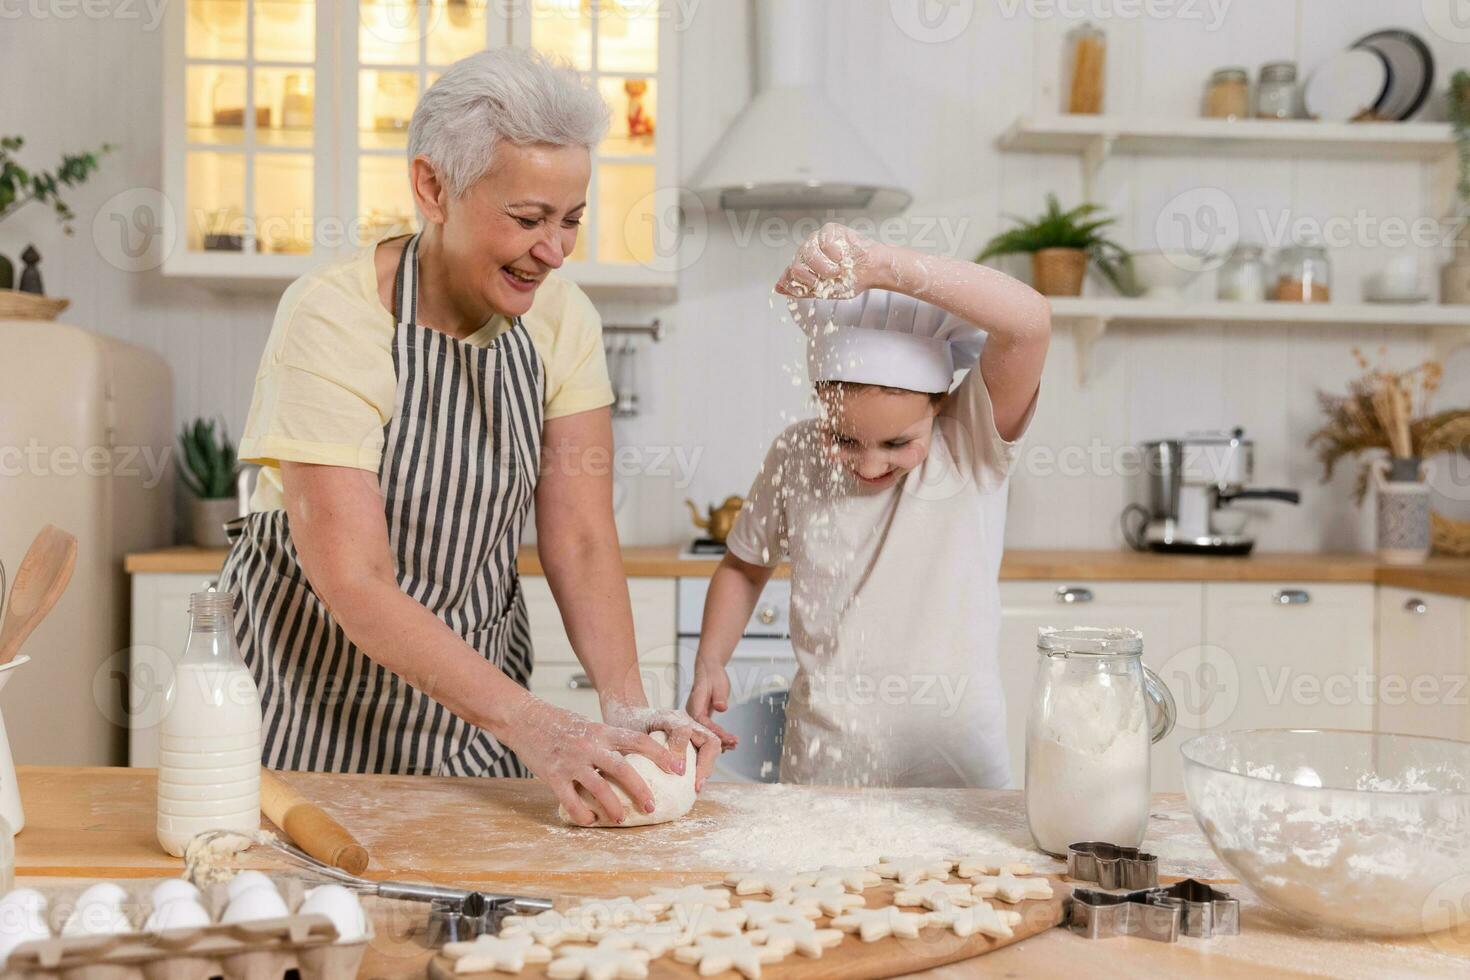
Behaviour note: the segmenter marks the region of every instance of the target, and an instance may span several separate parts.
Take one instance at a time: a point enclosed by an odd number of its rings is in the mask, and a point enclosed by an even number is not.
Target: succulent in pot
[[[179,441],[181,455],[180,478],[190,493],[190,526],[192,543],[201,547],[225,547],[228,543],[223,524],[239,516],[239,500],[236,487],[238,464],[235,448],[222,426],[217,436],[214,422],[198,419],[181,430]]]

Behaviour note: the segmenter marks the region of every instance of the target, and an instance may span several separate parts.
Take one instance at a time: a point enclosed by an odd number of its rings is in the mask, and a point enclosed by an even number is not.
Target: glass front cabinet
[[[677,212],[674,112],[676,49],[670,0],[188,0],[168,7],[165,77],[164,190],[177,232],[163,268],[165,274],[223,281],[287,282],[323,261],[417,225],[407,181],[407,128],[419,96],[451,63],[486,47],[530,46],[562,58],[591,76],[613,113],[609,134],[594,151],[588,210],[577,247],[560,274],[588,288],[673,288]]]

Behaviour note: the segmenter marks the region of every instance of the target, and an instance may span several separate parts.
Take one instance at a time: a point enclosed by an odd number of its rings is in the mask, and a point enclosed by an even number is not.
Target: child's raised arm
[[[983,329],[988,334],[979,365],[993,408],[997,432],[1008,441],[1016,437],[1038,389],[1050,340],[1051,310],[1046,299],[1030,287],[1005,274],[969,261],[943,257],[873,241],[840,224],[828,224],[802,246],[776,286],[778,292],[801,299],[823,294],[830,299],[853,296],[873,288],[902,293],[934,305]]]

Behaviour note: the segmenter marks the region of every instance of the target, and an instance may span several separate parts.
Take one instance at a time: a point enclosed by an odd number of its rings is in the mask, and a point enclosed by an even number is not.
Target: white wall
[[[1118,326],[1099,346],[1090,384],[1078,385],[1075,348],[1067,328],[1057,330],[1027,459],[1013,484],[1009,543],[1026,547],[1110,547],[1119,543],[1115,517],[1130,497],[1129,483],[1109,470],[1119,453],[1142,440],[1239,424],[1256,439],[1258,482],[1302,489],[1302,508],[1260,507],[1262,546],[1270,549],[1363,548],[1370,543],[1368,515],[1351,504],[1348,473],[1324,488],[1305,441],[1318,422],[1316,391],[1339,389],[1354,372],[1351,348],[1386,349],[1390,362],[1407,366],[1428,354],[1427,338],[1413,331],[1202,326],[1186,329]],[[122,144],[93,183],[69,196],[80,217],[77,236],[66,240],[39,208],[0,225],[0,249],[13,256],[30,240],[42,250],[49,289],[74,301],[67,318],[159,350],[176,371],[176,417],[221,413],[238,433],[273,307],[272,296],[221,294],[150,274],[123,274],[102,261],[91,241],[91,220],[102,201],[131,186],[160,186],[161,32],[147,29],[148,7],[139,3],[139,19],[23,15],[0,22],[0,84],[8,94],[2,129],[26,135],[28,161],[106,141]],[[1018,115],[1052,108],[1064,18],[1027,14],[1077,6],[1108,12],[1149,6],[1106,0],[1065,3],[989,0],[928,5],[969,19],[954,39],[938,42],[916,39],[893,12],[912,6],[905,0],[843,0],[830,12],[828,86],[836,102],[869,131],[876,148],[915,195],[905,234],[924,234],[935,220],[959,235],[958,254],[971,254],[1002,225],[1001,214],[1032,212],[1052,189],[1070,204],[1080,197],[1079,169],[1071,158],[999,154],[994,139]],[[745,490],[771,436],[804,408],[798,337],[769,307],[769,288],[795,244],[786,225],[775,226],[777,244],[763,244],[717,216],[681,281],[678,302],[661,306],[599,299],[610,321],[661,316],[674,332],[639,359],[643,417],[618,423],[619,440],[656,464],[666,448],[700,456],[691,485],[658,474],[629,480],[620,521],[628,540],[662,544],[688,535],[684,496],[706,503]],[[1406,26],[1432,42],[1443,79],[1470,60],[1466,47],[1436,35],[1414,3],[1386,15],[1378,0],[1226,0],[1217,26],[1209,3],[1178,0],[1175,17],[1108,18],[1110,112],[1195,116],[1202,84],[1213,67],[1291,57],[1307,68],[1378,26]],[[1417,164],[1120,159],[1107,164],[1098,199],[1126,217],[1117,237],[1130,246],[1155,246],[1155,219],[1170,199],[1193,188],[1219,187],[1235,200],[1246,236],[1264,237],[1255,214],[1416,219],[1448,209],[1431,173]],[[680,89],[682,171],[689,178],[749,95],[745,4],[701,0],[680,36],[684,76]],[[1359,278],[1386,260],[1391,251],[1365,243],[1334,252],[1336,294],[1356,300]],[[1470,353],[1452,360],[1444,405],[1470,400]],[[1046,452],[1083,463],[1075,476],[1048,470]]]

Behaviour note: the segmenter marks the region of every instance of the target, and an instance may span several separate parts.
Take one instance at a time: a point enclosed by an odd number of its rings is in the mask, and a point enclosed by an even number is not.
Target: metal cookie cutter
[[[1158,860],[1156,856],[1142,852],[1137,848],[1125,847],[1103,842],[1082,842],[1068,847],[1068,876],[1075,880],[1096,882],[1102,889],[1143,889],[1156,887],[1158,883]]]
[[[1069,920],[1071,931],[1090,939],[1127,935],[1163,942],[1175,942],[1180,934],[1195,938],[1239,934],[1239,902],[1221,891],[1194,879],[1188,879],[1171,886],[1116,894],[1090,889],[1074,889]]]

